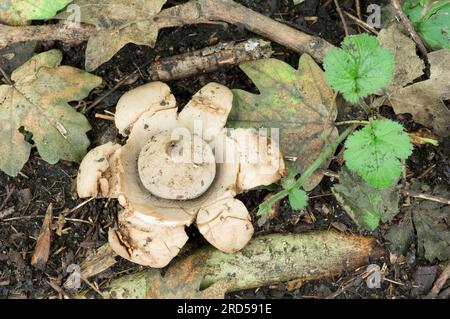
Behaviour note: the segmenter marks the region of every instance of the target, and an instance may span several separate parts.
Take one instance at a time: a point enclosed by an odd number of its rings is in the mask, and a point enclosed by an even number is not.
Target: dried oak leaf
[[[304,171],[324,150],[339,135],[334,125],[337,114],[334,95],[332,90],[325,81],[323,71],[309,55],[303,54],[300,59],[298,71],[285,62],[275,59],[266,59],[241,63],[240,67],[254,83],[259,90],[260,94],[253,94],[239,89],[233,90],[234,96],[233,106],[229,119],[229,125],[233,127],[253,127],[280,128],[280,146],[284,156],[297,157],[296,164],[300,173]],[[321,173],[315,173],[304,186],[304,190],[310,190],[319,184],[323,176]],[[323,163],[322,168],[328,168],[331,158]]]
[[[179,261],[168,269],[164,277],[162,277],[159,271],[153,272],[149,281],[152,283],[147,286],[149,287],[146,294],[146,299],[223,299],[227,289],[226,281],[220,281],[203,290],[200,291],[201,285],[206,267],[206,261],[208,256],[208,252],[200,252],[192,255]]]
[[[92,89],[101,84],[102,79],[86,72],[69,66],[59,66],[63,56],[59,50],[51,50],[35,56],[13,72],[11,77],[12,85],[0,85],[0,155],[0,169],[9,175],[16,176],[28,160],[32,146],[25,137],[29,132],[42,158],[49,163],[54,164],[61,160],[80,161],[84,156],[89,145],[89,141],[85,133],[91,129],[88,120],[68,104],[68,102],[81,100],[87,96]]]
[[[423,70],[425,66],[424,62],[416,55],[416,45],[414,41],[401,32],[399,24],[395,23],[380,31],[378,38],[383,47],[391,49],[395,59],[394,74],[391,83],[385,90],[388,92],[394,92],[401,89],[406,85],[410,84],[417,78],[423,75]]]
[[[373,230],[378,226],[380,221],[385,222],[391,221],[399,211],[399,192],[393,188],[383,189],[378,189],[365,182],[361,177],[344,167],[340,172],[340,178],[339,183],[332,188],[332,191],[338,201],[347,213],[359,227],[371,230]]]
[[[444,49],[429,53],[428,56],[431,68],[431,74],[430,79],[415,83],[399,89],[400,84],[405,85],[406,81],[411,82],[414,75],[419,74],[418,70],[422,70],[422,66],[415,56],[415,48],[409,45],[402,48],[393,48],[395,53],[395,62],[397,66],[394,78],[391,85],[387,91],[387,95],[392,106],[397,114],[402,113],[411,113],[415,121],[433,129],[436,134],[445,137],[450,135],[450,111],[446,106],[444,101],[450,99],[450,49]],[[383,45],[390,46],[381,40]],[[400,44],[400,39],[396,38]],[[408,61],[411,63],[404,63]]]
[[[129,43],[140,45],[154,46],[158,35],[159,29],[157,25],[153,22],[153,17],[160,12],[167,0],[125,0],[121,1],[111,0],[76,0],[72,3],[78,5],[80,9],[81,22],[93,25],[97,27],[97,32],[89,38],[86,50],[86,60],[85,64],[86,70],[90,71],[94,70],[104,63],[111,59],[122,47]],[[70,13],[63,13],[57,16],[59,19],[66,19]]]

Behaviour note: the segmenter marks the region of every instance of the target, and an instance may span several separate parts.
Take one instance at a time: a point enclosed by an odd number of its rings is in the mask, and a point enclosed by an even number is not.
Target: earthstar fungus
[[[122,96],[116,107],[115,124],[122,135],[129,136],[124,146],[110,142],[92,149],[86,156],[81,164],[77,180],[77,190],[80,197],[99,197],[116,198],[124,209],[118,214],[118,225],[109,231],[109,243],[113,250],[122,257],[139,264],[158,268],[166,266],[178,253],[188,239],[184,228],[195,221],[201,234],[216,248],[229,253],[238,251],[246,245],[253,235],[253,228],[248,210],[242,202],[233,197],[254,187],[275,183],[284,175],[285,167],[278,146],[270,137],[253,129],[238,129],[229,131],[224,128],[232,105],[233,95],[229,89],[217,83],[210,83],[203,87],[179,113],[175,99],[167,85],[161,82],[153,82],[131,90]]]

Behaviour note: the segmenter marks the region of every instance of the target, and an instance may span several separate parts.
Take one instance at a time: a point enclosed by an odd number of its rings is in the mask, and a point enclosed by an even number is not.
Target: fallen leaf
[[[129,43],[140,45],[154,46],[158,35],[159,30],[153,22],[153,17],[160,12],[167,0],[124,0],[119,2],[115,0],[74,0],[74,4],[80,6],[80,12],[81,22],[94,25],[98,28],[98,32],[90,37],[87,45],[85,66],[88,71],[94,70],[104,63],[111,59],[122,47]],[[58,18],[63,19],[67,18],[68,13],[61,13]]]
[[[229,119],[229,124],[234,127],[280,128],[280,145],[284,156],[297,157],[296,164],[300,173],[304,171],[326,148],[339,135],[334,125],[337,114],[334,95],[332,90],[325,81],[323,71],[309,55],[303,53],[299,62],[299,69],[296,70],[286,63],[276,59],[266,59],[241,63],[240,67],[251,79],[259,90],[260,94],[254,94],[241,90],[233,90],[234,96],[233,107]],[[304,186],[304,190],[310,190],[319,184],[323,176],[321,173],[315,173]],[[328,168],[331,158],[323,163],[322,168]]]
[[[404,113],[410,113],[413,117],[415,121],[428,127],[433,129],[436,134],[445,137],[450,135],[450,111],[443,101],[450,99],[450,49],[443,49],[441,50],[432,52],[428,54],[431,70],[431,74],[430,79],[412,84],[403,88],[388,94],[389,101],[397,114]],[[405,57],[398,57],[399,61]]]
[[[6,0],[0,2],[0,23],[10,25],[22,25],[31,20],[45,20],[54,17],[58,11],[62,9],[73,0]]]
[[[53,207],[50,203],[47,209],[44,220],[38,237],[33,255],[31,260],[31,264],[38,269],[43,270],[48,260],[50,254],[50,250],[52,233],[51,229],[53,214]]]
[[[417,78],[423,75],[423,70],[425,66],[424,62],[416,55],[416,46],[415,42],[405,35],[404,35],[400,29],[399,24],[396,23],[391,25],[387,28],[380,31],[378,38],[383,47],[391,49],[395,59],[394,74],[392,80],[389,86],[383,90],[390,92],[394,92],[413,82]]]
[[[380,221],[385,222],[391,221],[399,211],[398,207],[399,203],[399,192],[394,188],[385,189],[381,190],[373,187],[356,174],[343,167],[339,174],[340,178],[339,183],[333,186],[332,191],[338,201],[347,213],[359,227],[372,230],[378,227]]]
[[[150,280],[151,284],[148,287],[146,299],[223,299],[227,289],[226,281],[220,281],[201,291],[200,287],[204,276],[204,272],[206,268],[205,263],[208,256],[206,252],[192,255],[173,265],[168,270],[163,278],[159,272],[154,272]]]
[[[85,133],[91,129],[89,123],[85,117],[70,106],[67,102],[80,100],[86,97],[92,89],[101,84],[102,79],[78,69],[67,66],[59,66],[63,56],[59,50],[51,50],[35,56],[12,73],[11,79],[14,85],[0,85],[0,154],[0,169],[9,175],[16,176],[20,171],[29,158],[32,145],[25,137],[27,132],[32,133],[32,138],[42,158],[53,165],[60,160],[80,161],[84,156],[89,145],[89,141]]]
[[[430,261],[432,261],[437,258],[439,260],[450,260],[450,206],[430,201],[422,201],[414,211],[413,216],[414,223],[417,235],[418,253]]]
[[[407,212],[400,223],[396,225],[392,225],[384,237],[390,242],[390,249],[397,255],[404,255],[412,242],[414,238],[414,230],[413,226],[411,213]]]
[[[437,275],[437,266],[419,266],[415,272],[413,276],[414,282],[415,287],[412,288],[411,293],[412,296],[417,297],[421,296],[428,292],[432,287]]]
[[[436,259],[441,260],[450,260],[450,206],[437,202],[425,200],[416,200],[406,211],[405,216],[400,224],[391,227],[385,238],[391,242],[392,248],[396,253],[404,253],[413,239],[415,227],[417,240],[417,250],[419,255],[432,262]],[[443,196],[448,198],[450,194],[445,188],[438,185],[433,191],[433,195]]]

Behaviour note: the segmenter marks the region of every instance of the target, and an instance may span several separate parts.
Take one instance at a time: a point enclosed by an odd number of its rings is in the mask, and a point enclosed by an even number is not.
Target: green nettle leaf
[[[297,188],[293,188],[289,193],[289,196],[288,196],[290,204],[292,208],[297,210],[304,209],[306,206],[308,202],[308,196],[305,191]]]
[[[0,0],[0,22],[4,24],[13,25],[20,25],[32,20],[44,20],[49,19],[55,16],[57,12],[64,8],[67,5],[73,1],[71,0]]]
[[[403,3],[403,10],[410,20],[417,32],[422,38],[428,47],[435,49],[450,48],[450,0],[408,0]]]
[[[341,49],[334,48],[329,50],[326,56],[323,64],[325,71],[325,78],[332,88],[342,93],[345,99],[352,103],[356,103],[359,99],[367,96],[388,85],[391,81],[394,68],[394,59],[390,50],[386,48],[381,47],[377,38],[366,34],[359,34],[361,35],[347,36],[341,44]]]
[[[339,134],[334,124],[337,114],[333,91],[325,81],[323,72],[319,65],[307,54],[303,54],[300,59],[298,71],[285,62],[275,59],[265,59],[241,63],[240,68],[251,78],[261,94],[254,94],[238,89],[233,90],[234,97],[232,110],[229,117],[228,126],[233,127],[279,128],[280,145],[283,155],[296,158],[296,172],[304,172]],[[319,184],[323,175],[318,173],[310,178],[303,188],[308,191]],[[321,168],[327,168],[332,158],[326,160]]]
[[[83,158],[89,145],[89,141],[85,133],[91,129],[88,120],[68,104],[68,102],[81,100],[87,96],[91,90],[101,84],[102,79],[86,72],[69,66],[60,66],[62,55],[59,50],[51,50],[35,56],[12,73],[11,79],[14,85],[0,85],[0,155],[0,169],[9,175],[16,176],[28,160],[32,146],[25,138],[24,133],[29,132],[42,158],[53,165],[60,160],[79,161]]]
[[[381,190],[375,188],[366,182],[356,174],[352,172],[343,166],[339,174],[339,183],[333,186],[332,191],[338,201],[347,213],[359,227],[365,229],[373,231],[378,227],[380,221],[385,222],[391,221],[399,211],[398,207],[399,203],[399,194],[397,190],[392,188]]]
[[[401,174],[402,170],[402,165],[401,160],[405,160],[411,155],[413,147],[409,136],[404,130],[402,125],[394,121],[385,119],[372,121],[362,129],[352,134],[346,141],[345,146],[344,158],[348,168],[355,172],[367,182],[377,188],[382,189],[390,187],[397,181]]]

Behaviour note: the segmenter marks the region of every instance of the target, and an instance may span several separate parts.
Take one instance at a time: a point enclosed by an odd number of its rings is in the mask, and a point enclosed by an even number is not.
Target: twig
[[[342,12],[348,17],[351,19],[360,26],[368,31],[374,33],[372,34],[378,35],[379,32],[374,28],[362,20],[346,11]]]
[[[160,60],[154,63],[149,67],[148,71],[152,80],[168,81],[193,76],[202,73],[214,72],[222,67],[236,65],[242,62],[271,57],[273,52],[269,42],[259,39],[250,39],[246,41],[237,43],[233,42],[220,43],[220,44],[184,54],[174,56]]]
[[[406,28],[417,45],[421,53],[425,63],[428,65],[428,57],[427,50],[424,45],[421,39],[415,30],[405,13],[404,13],[398,0],[390,0],[396,11],[399,17]]]
[[[349,33],[345,18],[338,2],[338,0],[334,0],[335,6],[338,13],[342,22],[345,34],[347,37],[349,34]]]
[[[1,205],[0,206],[0,211],[5,207],[10,198],[14,192],[15,191],[15,187],[12,187],[10,190],[9,187],[7,187],[6,196]]]
[[[450,205],[450,200],[443,197],[431,195],[410,190],[402,189],[401,192],[405,195],[412,197],[428,200],[441,203],[448,205]]]
[[[152,63],[148,69],[150,79],[154,81],[168,81],[185,78],[202,73],[213,72],[223,67],[227,66],[236,65],[242,62],[271,57],[272,51],[270,42],[259,39],[253,38],[246,41],[237,43],[233,42],[227,42],[212,46],[199,50],[187,53],[164,58]],[[124,85],[134,75],[138,73],[140,68],[137,69],[122,79],[103,95],[98,98],[85,109],[83,113],[87,113],[91,110],[107,97]],[[146,64],[141,67],[146,67],[149,63]]]
[[[4,69],[0,67],[0,72],[3,77],[7,83],[8,85],[12,86],[13,84],[11,80],[4,70],[2,70]]]
[[[98,118],[110,121],[114,121],[115,120],[114,116],[108,115],[97,113],[95,114],[95,118]]]
[[[280,44],[298,53],[308,53],[319,61],[323,61],[326,53],[333,45],[321,38],[309,35],[256,12],[231,0],[191,0],[189,2],[166,9],[153,18],[156,29],[181,26],[188,24],[195,24],[216,21],[220,21],[243,26],[248,30]],[[93,26],[82,25],[78,28],[68,28],[61,24],[54,25],[15,27],[0,25],[0,47],[16,42],[34,40],[59,40],[67,42],[73,42],[86,40],[97,31]]]
[[[447,281],[450,277],[450,262],[442,272],[439,277],[435,282],[431,290],[427,296],[425,297],[428,298],[436,298],[443,287]]]
[[[360,0],[355,0],[355,4],[356,8],[357,16],[359,19],[360,20],[362,21],[362,16],[361,11]]]

